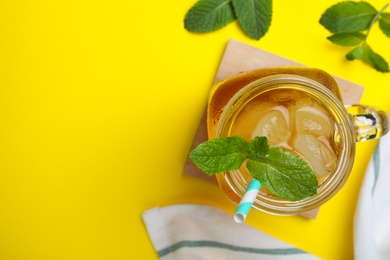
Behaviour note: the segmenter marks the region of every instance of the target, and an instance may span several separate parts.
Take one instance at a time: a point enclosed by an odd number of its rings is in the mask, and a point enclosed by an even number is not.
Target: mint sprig
[[[334,5],[327,9],[322,15],[320,19],[320,24],[334,34],[326,38],[336,45],[345,46],[357,46],[346,54],[346,58],[349,60],[362,60],[380,72],[389,72],[389,66],[385,59],[371,48],[367,42],[368,37],[374,24],[379,23],[379,27],[386,36],[390,37],[390,13],[384,13],[389,4],[386,4],[379,12],[370,4],[363,1],[359,2],[349,1],[345,1]]]
[[[217,30],[225,26],[231,22],[237,19],[240,26],[247,35],[252,38],[257,40],[264,36],[268,30],[270,26],[272,18],[272,0],[199,0],[187,13],[184,19],[184,26],[188,31],[204,33]]]
[[[270,147],[266,137],[255,137],[252,141],[248,142],[243,138],[239,136],[216,138],[205,142],[196,147],[189,155],[189,156],[196,166],[209,175],[213,175],[217,173],[234,170],[238,169],[246,159],[247,161],[246,167],[253,177],[260,181],[265,188],[274,195],[280,198],[293,201],[298,201],[314,195],[317,193],[318,182],[315,173],[303,159],[292,153],[284,150],[279,147]]]

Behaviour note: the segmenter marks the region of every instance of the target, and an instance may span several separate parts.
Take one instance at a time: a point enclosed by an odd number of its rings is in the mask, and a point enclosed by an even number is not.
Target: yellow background
[[[351,49],[332,45],[326,38],[330,33],[318,23],[321,13],[338,1],[274,0],[273,20],[269,32],[259,41],[249,39],[235,22],[216,32],[205,34],[190,33],[183,28],[183,19],[187,11],[197,0],[143,1],[78,1],[23,1],[13,0],[0,2],[0,259],[158,259],[141,220],[141,212],[152,207],[183,203],[202,203],[218,207],[231,213],[236,208],[225,197],[216,186],[182,174],[182,169],[205,104],[209,90],[228,39],[232,38],[310,66],[320,68],[330,73],[365,86],[362,103],[374,105],[390,112],[390,74],[380,73],[359,61],[349,62],[343,56]],[[253,211],[246,221],[249,225],[326,259],[351,259],[353,255],[353,219],[360,186],[368,162],[377,142],[357,144],[356,162],[351,177],[341,192],[324,206],[315,220],[309,220],[298,217],[279,217]],[[390,39],[383,34],[376,25],[372,31],[368,41],[374,50],[390,62]],[[369,1],[379,10],[386,4],[387,0]]]

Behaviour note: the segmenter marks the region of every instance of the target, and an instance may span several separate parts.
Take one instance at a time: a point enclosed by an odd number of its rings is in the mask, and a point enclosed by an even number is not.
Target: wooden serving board
[[[304,66],[304,65],[260,49],[240,42],[232,39],[228,41],[228,42],[215,78],[214,83],[218,82],[229,77],[240,73],[258,69],[282,66]],[[355,104],[359,103],[364,89],[362,86],[356,84],[338,77],[334,76],[334,78],[339,85],[343,100],[345,104]],[[188,157],[184,167],[184,173],[217,184],[216,178],[214,176],[210,177],[197,168]],[[191,151],[198,145],[208,139],[206,117],[206,108],[201,120],[191,147]],[[318,210],[315,210],[302,215],[309,218],[314,218]]]

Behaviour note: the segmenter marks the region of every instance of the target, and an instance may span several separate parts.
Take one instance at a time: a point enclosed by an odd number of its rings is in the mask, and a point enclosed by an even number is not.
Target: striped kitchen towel
[[[284,259],[288,260],[295,259],[303,260],[310,259],[320,259],[316,257],[264,233],[245,224],[239,224],[235,223],[231,215],[217,208],[205,205],[191,204],[181,204],[163,207],[156,207],[148,210],[143,213],[142,217],[147,229],[149,236],[158,255],[161,260],[171,260],[175,259],[182,260],[202,259],[223,260],[235,260]]]
[[[386,259],[390,259],[390,134],[381,138],[368,166],[361,189],[358,201],[357,209],[355,214],[354,229],[354,247],[356,260],[364,260],[368,259],[373,260]]]

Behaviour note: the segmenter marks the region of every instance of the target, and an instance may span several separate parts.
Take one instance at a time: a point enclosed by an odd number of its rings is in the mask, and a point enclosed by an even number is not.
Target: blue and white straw
[[[247,188],[243,197],[242,198],[234,215],[234,220],[238,223],[243,223],[245,220],[252,206],[253,202],[254,202],[261,187],[261,183],[256,179],[252,179]]]

